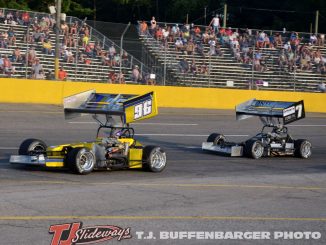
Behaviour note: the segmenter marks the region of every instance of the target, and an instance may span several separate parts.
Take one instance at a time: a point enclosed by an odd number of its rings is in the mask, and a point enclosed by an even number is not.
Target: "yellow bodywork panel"
[[[132,168],[142,168],[142,159],[143,149],[134,148],[130,148],[129,151],[129,167]]]
[[[59,158],[55,158],[49,157],[46,160],[46,167],[64,167],[64,159],[63,157]]]
[[[133,138],[121,138],[117,140],[122,143],[128,143],[129,145],[129,146],[134,144],[134,140],[135,141]]]

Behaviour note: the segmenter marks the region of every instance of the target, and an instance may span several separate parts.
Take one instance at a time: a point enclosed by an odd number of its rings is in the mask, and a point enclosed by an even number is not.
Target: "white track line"
[[[20,148],[16,147],[0,147],[0,150],[17,150]]]
[[[326,125],[287,125],[287,127],[326,127]]]
[[[134,125],[156,125],[173,126],[198,126],[198,124],[186,123],[134,123]],[[97,122],[69,122],[67,123],[74,124],[97,124]]]
[[[154,133],[152,134],[134,134],[137,136],[165,136],[172,137],[170,136],[175,137],[206,137],[209,135],[207,134],[203,135],[197,134],[158,134]],[[225,135],[223,136],[232,137],[247,137],[250,135]]]

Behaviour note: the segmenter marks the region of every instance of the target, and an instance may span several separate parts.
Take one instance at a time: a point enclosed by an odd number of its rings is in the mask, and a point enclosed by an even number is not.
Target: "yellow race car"
[[[148,93],[143,95],[113,94],[101,94],[91,90],[65,98],[64,101],[64,111],[66,119],[71,119],[86,114],[92,114],[93,119],[100,123],[95,141],[65,144],[48,147],[42,140],[29,138],[23,141],[19,148],[19,154],[10,156],[10,163],[15,164],[37,165],[44,166],[51,168],[67,168],[78,174],[88,174],[95,169],[133,169],[140,168],[154,172],[161,172],[166,166],[166,153],[161,147],[152,145],[144,146],[134,138],[134,130],[130,125],[130,123],[144,119],[150,118],[158,114],[155,92]]]

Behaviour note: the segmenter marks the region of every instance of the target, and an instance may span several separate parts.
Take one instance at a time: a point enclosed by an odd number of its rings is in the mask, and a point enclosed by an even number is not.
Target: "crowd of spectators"
[[[139,27],[140,34],[145,35],[149,34],[161,43],[161,48],[166,48],[170,45],[172,45],[177,54],[179,72],[195,74],[208,74],[208,69],[206,64],[197,62],[193,55],[200,55],[202,58],[216,56],[223,56],[220,43],[218,42],[218,38],[213,31],[216,30],[216,24],[213,20],[212,25],[203,29],[191,23],[191,24],[186,23],[182,25],[177,24],[171,25],[165,24],[161,26],[156,22],[155,17],[152,17],[149,27],[146,21],[141,21]],[[209,49],[205,50],[205,45],[209,45]]]
[[[44,67],[33,69],[41,64],[40,59],[42,56],[38,55],[39,50],[45,55],[54,56],[55,52],[54,45],[51,40],[51,36],[54,37],[53,33],[56,29],[56,21],[52,15],[37,16],[30,12],[14,11],[0,9],[0,23],[10,26],[6,32],[0,32],[0,48],[15,48],[9,57],[11,62],[25,64],[31,67],[30,78],[41,78],[46,77],[49,72],[45,72],[43,68]],[[80,24],[79,22],[68,23],[64,21],[60,21],[59,28],[61,36],[60,51],[60,56],[64,62],[71,63],[79,63],[91,65],[93,60],[98,59],[104,65],[113,68],[122,65],[124,73],[131,63],[129,54],[125,51],[120,55],[120,50],[118,53],[113,43],[110,48],[106,50],[100,42],[94,42],[90,40],[90,27],[85,23]],[[15,32],[15,26],[22,25],[27,27],[22,39],[19,41],[29,45],[27,51],[23,53],[16,45],[17,36]],[[113,80],[123,83],[125,79],[123,74],[117,74],[118,80]],[[1,64],[0,72],[8,69],[4,69]],[[12,75],[14,72],[10,72]]]
[[[268,70],[267,63],[268,60],[276,66],[278,70],[289,72],[300,71],[311,71],[324,74],[326,70],[325,66],[326,62],[326,57],[323,57],[319,47],[323,47],[325,37],[323,33],[317,36],[313,34],[308,37],[300,37],[297,32],[293,32],[289,35],[285,33],[281,33],[277,32],[269,35],[263,31],[253,31],[246,29],[238,33],[235,29],[229,39],[222,38],[224,43],[227,43],[231,49],[236,60],[244,64],[252,65],[254,70],[262,72]],[[269,56],[264,55],[263,49],[279,50],[275,60],[270,59],[272,55],[270,52]]]
[[[308,37],[301,37],[296,31],[289,34],[285,32],[266,33],[263,29],[261,31],[246,29],[241,29],[221,28],[218,16],[214,16],[210,23],[207,27],[201,27],[186,23],[182,25],[176,24],[169,25],[156,22],[155,17],[152,17],[149,25],[144,21],[140,22],[139,30],[141,35],[147,35],[148,33],[163,44],[161,47],[166,49],[166,45],[173,45],[177,54],[185,54],[181,57],[177,55],[178,63],[178,70],[183,73],[190,73],[197,74],[207,70],[198,68],[199,64],[193,55],[198,54],[203,57],[210,56],[224,56],[221,47],[229,47],[235,59],[240,63],[253,67],[254,70],[262,72],[272,69],[289,72],[298,71],[309,71],[326,74],[326,57],[324,57],[319,47],[323,47],[325,42],[325,34],[316,35],[312,34]],[[276,56],[272,53],[264,51],[265,49],[278,50],[278,54]],[[205,46],[209,46],[208,51],[205,52]]]

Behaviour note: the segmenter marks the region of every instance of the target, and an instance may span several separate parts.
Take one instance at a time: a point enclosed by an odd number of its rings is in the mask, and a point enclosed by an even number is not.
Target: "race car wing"
[[[236,120],[240,120],[255,116],[263,117],[278,118],[282,118],[284,124],[287,124],[296,121],[305,117],[304,103],[303,100],[296,102],[277,101],[259,100],[254,99],[247,101],[236,106]]]
[[[156,116],[158,112],[155,93],[151,92],[143,95],[119,94],[112,94],[98,93],[94,90],[90,90],[64,98],[64,103],[63,101],[65,118],[70,119],[80,116],[83,114],[91,114],[95,115],[102,114],[112,116],[122,116],[124,123],[129,123],[140,120],[150,118]]]

